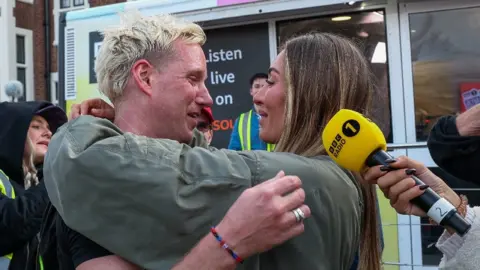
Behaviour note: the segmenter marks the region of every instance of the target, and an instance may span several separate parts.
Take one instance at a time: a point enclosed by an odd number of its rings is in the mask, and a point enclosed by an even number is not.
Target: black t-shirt
[[[31,260],[36,265],[34,269],[41,270],[41,269],[52,270],[73,270],[81,264],[89,260],[113,254],[89,239],[68,227],[64,222],[54,207],[50,203],[43,219],[42,229],[40,233],[41,237],[39,248],[39,254],[42,259],[43,267],[41,267],[39,260]]]
[[[83,263],[89,260],[110,255],[113,254],[107,250],[86,237],[68,227],[59,217],[59,222],[57,226],[58,247],[59,255],[58,253],[59,266],[61,270],[68,269],[74,269]]]

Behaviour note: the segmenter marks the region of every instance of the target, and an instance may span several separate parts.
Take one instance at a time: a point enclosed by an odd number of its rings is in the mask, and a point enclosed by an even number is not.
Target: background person
[[[469,232],[462,237],[458,235],[452,230],[447,228],[441,236],[435,246],[444,254],[439,266],[440,269],[471,270],[478,269],[478,265],[480,261],[480,252],[477,251],[480,244],[480,207],[470,207],[466,196],[456,194],[445,182],[430,171],[422,164],[406,157],[399,157],[396,162],[392,163],[381,170],[381,166],[371,167],[364,175],[364,179],[372,184],[377,184],[391,204],[399,214],[413,215],[423,217],[427,216],[425,212],[410,202],[412,199],[417,197],[424,193],[426,188],[430,187],[442,197],[449,201],[457,210],[472,226]],[[418,187],[410,176],[413,174],[420,178],[426,185]]]
[[[480,184],[479,171],[474,169],[480,162],[480,103],[457,116],[445,116],[439,119],[432,129],[428,139],[428,147],[433,159],[438,166],[450,174],[461,179]]]
[[[42,217],[48,203],[48,197],[43,180],[42,164],[53,132],[61,125],[67,121],[65,113],[59,108],[47,102],[20,102],[16,103],[2,102],[0,106],[0,116],[2,120],[0,132],[0,246],[0,269],[23,270],[37,263],[37,249],[38,241],[37,236],[40,231],[42,223]],[[45,257],[39,257],[43,260],[50,260],[49,256]]]
[[[273,151],[274,148],[274,144],[265,143],[260,137],[260,127],[259,123],[260,117],[258,113],[258,107],[254,104],[252,109],[239,115],[239,116],[236,120],[232,131],[228,149],[237,150],[262,150]],[[250,94],[253,98],[257,92],[265,86],[268,75],[264,73],[256,73],[249,79],[250,89]]]
[[[209,146],[213,138],[213,127],[212,127],[214,120],[212,111],[210,107],[206,107],[201,110],[201,113],[197,122],[197,124],[196,129],[201,132],[202,132],[208,144]]]

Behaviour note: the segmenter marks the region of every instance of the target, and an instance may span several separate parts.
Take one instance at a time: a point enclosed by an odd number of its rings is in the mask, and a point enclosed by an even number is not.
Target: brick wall
[[[50,81],[46,82],[45,73],[45,33],[44,28],[45,18],[44,13],[45,1],[50,1],[50,41],[46,44],[50,44],[51,48],[51,68],[50,72],[58,72],[57,61],[57,48],[51,44],[53,44],[55,33],[54,17],[53,13],[54,1],[60,1],[58,0],[47,0],[39,1],[35,0],[33,4],[16,1],[16,5],[14,9],[14,14],[16,22],[16,27],[32,30],[33,46],[34,77],[35,97],[36,100],[45,100],[47,97],[47,83],[50,84]],[[85,0],[89,1],[90,7],[94,7],[117,3],[124,2],[126,0]]]
[[[17,1],[14,10],[14,14],[16,22],[16,27],[32,30],[33,54],[33,67],[35,94],[35,99],[46,99],[46,88],[44,76],[45,70],[44,66],[45,64],[44,50],[45,46],[43,22],[44,24],[44,1],[34,1],[34,4],[30,4]]]

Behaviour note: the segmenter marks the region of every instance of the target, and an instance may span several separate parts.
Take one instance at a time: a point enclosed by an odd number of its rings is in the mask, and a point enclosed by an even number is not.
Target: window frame
[[[19,0],[17,1],[29,4],[33,4],[34,2],[34,0]]]
[[[53,14],[54,20],[54,40],[52,45],[54,46],[58,46],[59,38],[59,24],[60,14],[63,12],[85,9],[90,7],[89,1],[88,0],[84,0],[84,4],[82,5],[75,6],[74,4],[74,0],[69,0],[70,2],[70,7],[68,8],[61,8],[61,1],[63,0],[54,0]]]
[[[26,101],[31,101],[35,99],[34,80],[34,74],[33,51],[33,31],[29,29],[20,28],[16,27],[15,30],[14,55],[15,61],[15,69],[14,73],[16,78],[18,78],[17,69],[20,68],[26,68],[25,75],[24,95]],[[23,64],[17,62],[17,50],[16,37],[19,36],[24,36],[25,63]]]

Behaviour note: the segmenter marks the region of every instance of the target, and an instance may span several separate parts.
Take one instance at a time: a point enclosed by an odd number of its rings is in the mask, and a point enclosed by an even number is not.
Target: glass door
[[[433,161],[426,146],[426,141],[432,127],[440,117],[447,115],[456,115],[476,104],[480,103],[480,84],[480,13],[480,1],[420,1],[415,3],[399,4],[403,74],[406,126],[406,138],[407,144],[416,145],[416,148],[407,148],[407,155],[426,164],[433,172],[443,179],[460,194],[464,194],[471,198],[473,204],[480,204],[479,187],[451,176],[441,170]],[[413,269],[437,269],[442,255],[435,247],[435,243],[443,231],[441,227],[429,225],[428,219],[412,217],[411,221],[412,253]]]

